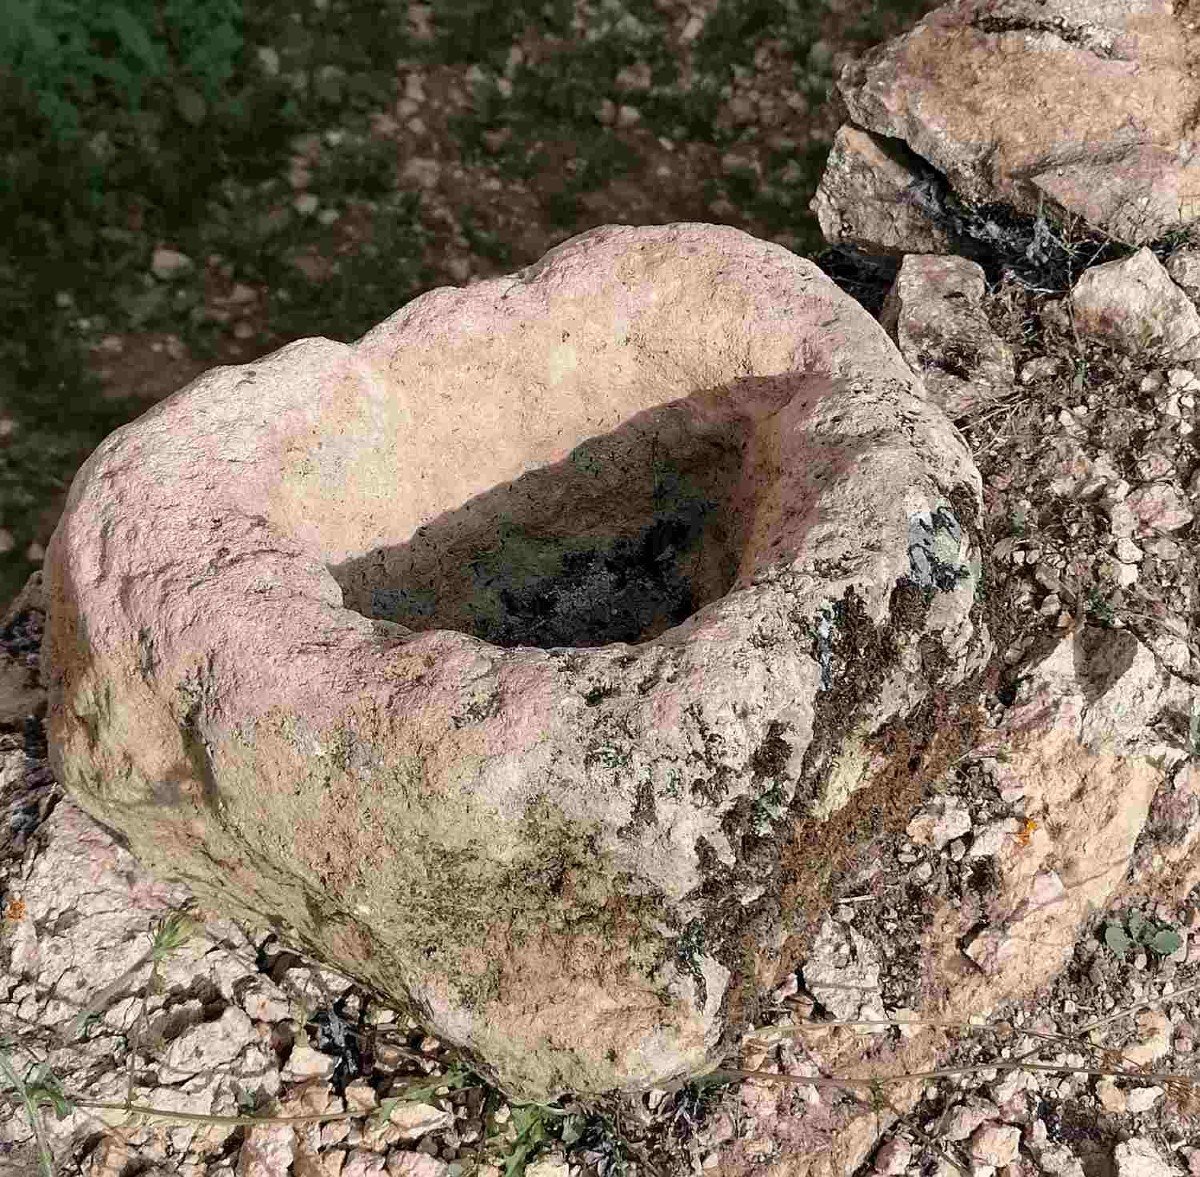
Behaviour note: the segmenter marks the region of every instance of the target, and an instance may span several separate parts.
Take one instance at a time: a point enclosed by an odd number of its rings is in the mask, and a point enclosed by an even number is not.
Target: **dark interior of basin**
[[[712,402],[688,398],[638,414],[612,433],[587,439],[562,462],[532,470],[479,496],[425,524],[404,545],[376,550],[329,570],[343,590],[344,605],[369,617],[397,622],[414,630],[457,629],[499,646],[583,647],[648,641],[727,593],[737,574],[748,511],[743,469],[750,428],[745,417],[712,411]]]

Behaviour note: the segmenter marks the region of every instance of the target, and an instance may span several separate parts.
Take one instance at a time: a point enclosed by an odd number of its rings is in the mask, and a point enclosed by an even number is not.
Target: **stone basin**
[[[827,818],[882,767],[869,737],[980,668],[991,650],[978,612],[980,479],[960,434],[932,403],[880,326],[811,262],[727,226],[604,226],[568,240],[514,276],[424,293],[352,345],[305,338],[251,364],[213,369],[104,440],[79,470],[46,556],[48,729],[52,767],[81,805],[162,876],[185,881],[213,909],[269,927],[411,1011],[518,1099],[646,1086],[703,1068],[735,1026],[735,994],[767,984],[788,928],[782,852],[797,817]]]

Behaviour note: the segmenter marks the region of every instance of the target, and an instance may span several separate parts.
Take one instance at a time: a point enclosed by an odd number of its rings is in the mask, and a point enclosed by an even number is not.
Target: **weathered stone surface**
[[[1195,304],[1200,300],[1200,248],[1185,246],[1174,251],[1166,262],[1166,269],[1171,278]]]
[[[994,762],[1002,781],[1019,783],[1026,822],[1020,838],[1009,839],[995,857],[998,885],[973,911],[939,898],[922,940],[923,983],[921,1003],[911,1014],[915,1028],[882,1059],[880,1046],[852,1034],[805,1035],[806,1056],[825,1074],[902,1074],[934,1069],[955,1042],[940,1027],[990,1017],[1009,1002],[1039,995],[1071,956],[1088,919],[1119,895],[1153,798],[1189,771],[1188,754],[1154,719],[1200,707],[1200,690],[1176,679],[1157,664],[1148,648],[1127,632],[1086,625],[1028,664],[1012,705],[972,752]],[[816,1140],[799,1163],[789,1157],[789,1171],[824,1177],[858,1170],[880,1130],[875,1110],[844,1104],[835,1111],[823,1103],[810,1122]],[[938,1140],[967,1142],[982,1125],[1004,1119],[996,1103],[971,1097],[936,1127]],[[1149,1066],[1169,1046],[1171,1021],[1159,1010],[1139,1014],[1137,1044],[1120,1046],[1130,1060]],[[922,1086],[915,1083],[896,1106],[905,1111],[918,1097]],[[1189,879],[1172,885],[1173,895],[1187,895]],[[797,1116],[788,1092],[784,1097],[794,1126]],[[970,939],[980,918],[986,921],[985,932]]]
[[[1157,352],[1167,359],[1182,361],[1200,358],[1200,313],[1188,297],[1171,279],[1166,269],[1149,248],[1143,248],[1127,257],[1089,268],[1080,276],[1071,293],[1071,302],[1076,330],[1082,334],[1093,335],[1132,352]]]
[[[570,240],[515,276],[424,294],[353,345],[303,339],[249,366],[215,369],[106,439],[81,468],[46,556],[48,733],[55,775],[95,817],[122,832],[143,862],[190,885],[213,908],[279,927],[292,941],[413,1008],[444,1039],[473,1050],[509,1090],[527,1095],[647,1083],[703,1065],[727,1025],[722,1006],[743,963],[745,927],[754,926],[765,971],[782,941],[775,875],[791,812],[828,816],[887,765],[866,739],[929,695],[981,667],[989,647],[977,614],[979,478],[959,434],[922,391],[883,330],[811,263],[731,228],[689,224],[643,228],[605,226]]]
[[[454,1118],[446,1112],[427,1103],[398,1103],[389,1115],[389,1121],[399,1129],[403,1140],[408,1141],[416,1140],[431,1132],[447,1126]]]
[[[1200,97],[1200,80],[1194,74],[1198,35],[1181,6],[1162,0],[958,0],[932,12],[909,31],[845,66],[838,85],[854,123],[872,133],[899,139],[945,175],[957,196],[973,204],[1005,203],[1033,216],[1044,198],[1129,244],[1143,244],[1194,220],[1199,212],[1200,166],[1194,116]]]
[[[1175,1177],[1179,1170],[1165,1161],[1152,1140],[1146,1137],[1135,1137],[1118,1144],[1114,1151],[1114,1160],[1118,1177]]]
[[[984,271],[977,263],[959,256],[906,255],[880,314],[880,322],[895,340],[908,363],[921,377],[933,401],[956,421],[1012,391],[1014,378],[1013,350],[992,329],[981,304],[987,289]]]
[[[1020,1127],[993,1123],[979,1126],[970,1138],[970,1156],[978,1163],[995,1167],[1001,1167],[1012,1163],[1017,1157],[1020,1135]]]
[[[165,1082],[177,1082],[184,1078],[214,1070],[238,1057],[256,1038],[251,1020],[243,1011],[234,1007],[227,1007],[216,1021],[203,1023],[193,1026],[174,1041],[164,1056],[161,1077]]]
[[[19,658],[0,658],[0,724],[21,723],[27,716],[44,708],[44,691],[37,672],[29,663],[36,660],[35,651],[41,643],[25,634],[14,634],[14,653],[20,654]],[[6,631],[19,626],[21,616],[34,607],[44,617],[44,605],[40,572],[35,574],[8,607],[0,621],[0,630]]]
[[[970,814],[964,803],[956,797],[940,797],[934,799],[909,822],[906,831],[910,839],[917,845],[930,845],[940,851],[953,840],[969,832],[972,825]]]
[[[899,159],[883,139],[846,123],[837,132],[818,188],[810,205],[829,244],[851,244],[873,253],[944,253],[950,250],[950,240],[927,211],[921,178]]]
[[[826,918],[803,969],[804,982],[809,992],[836,1018],[843,1021],[883,1021],[885,1014],[879,994],[880,961],[878,953],[855,929],[844,927],[831,919]]]

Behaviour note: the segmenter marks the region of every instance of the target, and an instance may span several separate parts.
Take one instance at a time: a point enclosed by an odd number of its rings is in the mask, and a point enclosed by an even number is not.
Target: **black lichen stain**
[[[689,516],[677,514],[657,519],[636,537],[621,537],[588,549],[562,551],[554,573],[501,583],[481,573],[480,588],[496,588],[497,609],[493,616],[480,615],[474,628],[475,635],[497,646],[584,647],[645,640],[646,636],[681,623],[696,609],[692,586],[678,566],[680,557],[695,547],[700,537],[704,517],[713,505],[705,503]],[[553,552],[555,541],[522,537],[524,543]]]

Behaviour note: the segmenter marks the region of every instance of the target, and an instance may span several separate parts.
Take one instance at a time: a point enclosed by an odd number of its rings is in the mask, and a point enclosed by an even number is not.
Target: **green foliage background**
[[[174,75],[192,79],[210,101],[230,75],[242,46],[242,12],[239,0],[5,0],[5,19],[0,22],[0,65],[29,88],[56,139],[71,142],[81,134],[80,110],[107,90],[133,111],[140,108],[146,82]],[[182,103],[190,101],[185,87]]]

